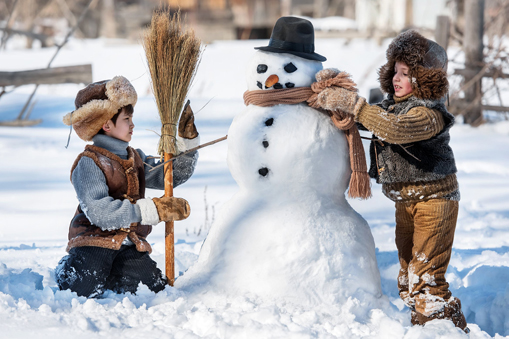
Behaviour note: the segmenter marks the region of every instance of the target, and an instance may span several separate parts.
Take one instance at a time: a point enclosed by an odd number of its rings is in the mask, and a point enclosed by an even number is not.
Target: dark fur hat
[[[446,95],[448,90],[447,69],[447,55],[445,50],[436,43],[424,37],[412,29],[398,35],[391,43],[386,51],[387,63],[380,68],[378,72],[380,85],[383,92],[387,93],[394,94],[394,88],[392,83],[392,79],[395,73],[394,68],[396,62],[404,62],[410,69],[409,76],[413,91],[414,96],[420,99],[438,99],[442,98]]]
[[[66,125],[72,125],[79,137],[86,141],[90,141],[94,135],[100,131],[103,125],[117,113],[120,108],[130,105],[134,107],[137,101],[137,94],[131,83],[124,76],[117,76],[112,79],[89,84],[87,87],[79,91],[76,97],[75,102],[76,110],[64,116],[63,121]]]

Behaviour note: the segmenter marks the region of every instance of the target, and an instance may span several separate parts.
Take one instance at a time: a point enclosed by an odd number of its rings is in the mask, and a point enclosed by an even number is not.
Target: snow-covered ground
[[[467,336],[447,321],[432,321],[424,327],[411,327],[409,313],[397,296],[396,279],[399,267],[394,240],[394,207],[374,183],[374,197],[368,201],[350,200],[350,204],[369,222],[375,240],[384,296],[378,305],[365,305],[352,298],[344,304],[306,307],[279,300],[267,300],[252,295],[224,298],[218,290],[197,293],[168,287],[156,295],[143,286],[136,295],[107,295],[100,299],[85,299],[67,291],[57,291],[53,270],[65,252],[68,225],[78,202],[68,176],[71,165],[85,145],[73,132],[69,147],[65,148],[70,129],[61,123],[62,116],[73,109],[74,96],[82,85],[40,86],[32,119],[44,119],[40,126],[28,128],[0,127],[0,338],[70,338],[130,337],[153,338],[495,338],[509,337],[509,120],[474,128],[458,124],[451,130],[452,146],[455,153],[462,197],[453,253],[447,276],[454,294],[461,299],[471,333]],[[244,68],[254,51],[253,47],[266,45],[266,41],[224,41],[207,45],[190,97],[203,143],[225,135],[234,116],[244,109],[242,95],[245,90]],[[160,124],[151,91],[142,46],[121,41],[103,40],[86,41],[72,40],[60,53],[52,66],[92,63],[95,82],[121,74],[131,80],[140,95],[134,118],[136,128],[131,144],[155,155]],[[226,166],[227,141],[202,149],[195,174],[187,183],[175,190],[175,195],[189,200],[193,212],[187,220],[176,223],[176,269],[182,273],[196,261],[207,232],[222,206],[238,189]],[[387,40],[381,47],[369,40],[338,40],[317,40],[317,52],[328,57],[323,67],[335,67],[350,72],[365,97],[377,83],[376,69],[384,62]],[[0,71],[45,68],[55,49],[23,50],[14,39],[5,51],[0,51]],[[10,120],[16,117],[33,87],[24,86],[0,99],[0,121]],[[155,228],[148,240],[154,245],[152,257],[164,268],[163,224]],[[147,195],[158,196],[162,192],[150,191]]]

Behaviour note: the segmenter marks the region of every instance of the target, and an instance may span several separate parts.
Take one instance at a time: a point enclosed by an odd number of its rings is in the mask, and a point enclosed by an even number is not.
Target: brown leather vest
[[[145,179],[143,162],[137,151],[130,147],[127,148],[128,154],[128,159],[124,160],[103,148],[91,145],[87,145],[84,152],[79,155],[75,161],[71,170],[71,176],[79,161],[84,156],[91,158],[104,174],[109,191],[109,195],[113,198],[122,200],[127,199],[134,204],[139,199],[144,198],[145,190]],[[152,230],[152,226],[138,223],[132,223],[129,228],[122,228],[110,231],[104,231],[100,228],[94,225],[87,219],[80,206],[78,205],[75,215],[70,224],[69,230],[67,251],[74,247],[89,246],[94,246],[118,250],[121,246],[123,241],[128,237],[135,244],[138,251],[143,252],[151,252],[151,247],[145,239]]]

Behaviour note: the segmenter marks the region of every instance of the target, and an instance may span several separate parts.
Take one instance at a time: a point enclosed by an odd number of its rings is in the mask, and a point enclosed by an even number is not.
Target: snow
[[[69,179],[71,165],[85,145],[73,132],[69,148],[64,148],[70,129],[61,123],[62,116],[73,109],[74,97],[81,85],[40,86],[31,118],[44,120],[40,126],[28,128],[0,128],[0,327],[4,338],[24,338],[34,335],[41,338],[159,337],[198,338],[500,338],[509,336],[509,168],[509,122],[502,121],[477,128],[456,124],[451,130],[451,144],[456,156],[460,188],[462,197],[452,257],[446,276],[453,294],[460,299],[471,333],[467,336],[447,321],[433,321],[422,327],[411,327],[409,312],[397,295],[398,260],[394,242],[394,205],[381,193],[381,188],[373,183],[373,198],[367,201],[348,200],[349,204],[369,223],[374,239],[383,297],[369,305],[362,298],[351,297],[340,303],[329,302],[311,305],[274,298],[262,298],[250,293],[225,296],[220,286],[227,287],[230,281],[221,279],[215,286],[204,280],[201,288],[178,289],[169,287],[156,295],[141,285],[137,295],[106,295],[100,299],[85,299],[67,291],[57,291],[53,270],[65,252],[68,224],[78,203]],[[244,70],[256,47],[268,45],[266,41],[220,41],[207,46],[190,96],[202,142],[225,136],[234,117],[246,109],[241,98],[245,88]],[[175,189],[175,194],[188,200],[193,211],[187,220],[176,223],[176,270],[179,275],[197,262],[201,247],[212,222],[239,189],[227,167],[227,141],[202,149],[195,174],[186,184]],[[92,63],[95,81],[121,74],[133,82],[139,96],[134,117],[136,127],[131,145],[142,149],[148,154],[155,154],[160,126],[140,45],[108,40],[72,40],[56,58],[54,66]],[[334,67],[349,71],[359,86],[361,95],[367,96],[370,88],[376,86],[376,70],[384,61],[388,39],[380,47],[372,40],[316,40],[316,52],[327,57],[324,67]],[[5,51],[0,51],[0,69],[6,71],[45,67],[55,49],[24,50],[14,39]],[[33,87],[24,86],[0,99],[1,120],[15,119]],[[164,268],[164,230],[159,224],[149,238],[153,248],[152,257]],[[148,196],[159,196],[163,192],[149,191]]]

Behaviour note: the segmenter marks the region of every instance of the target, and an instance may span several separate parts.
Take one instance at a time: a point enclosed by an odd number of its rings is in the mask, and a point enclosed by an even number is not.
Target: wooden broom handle
[[[173,286],[174,284],[175,269],[174,252],[174,221],[170,221],[165,223],[165,272],[167,279],[168,285]],[[166,162],[164,166],[164,177],[165,197],[173,197],[173,162]],[[169,153],[164,153],[164,160],[167,161],[174,156]]]

